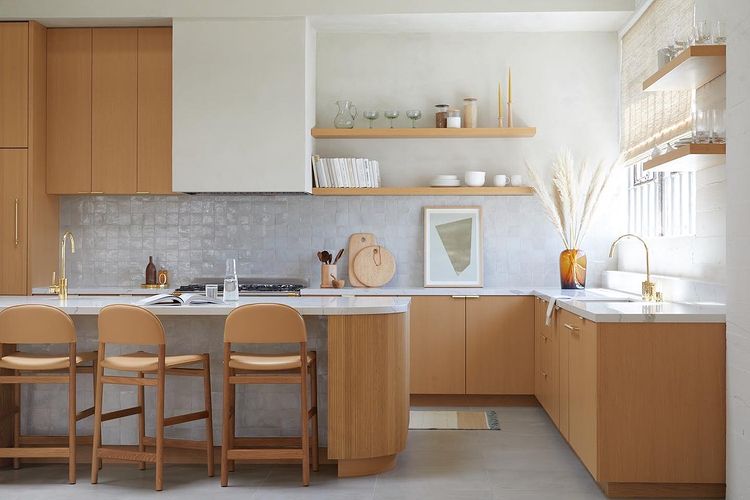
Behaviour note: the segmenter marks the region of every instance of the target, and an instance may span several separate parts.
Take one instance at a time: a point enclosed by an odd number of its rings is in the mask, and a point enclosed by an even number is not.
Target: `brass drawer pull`
[[[580,331],[580,328],[574,326],[566,323],[565,323],[562,325],[572,333],[570,334],[577,333]]]
[[[546,379],[548,376],[548,374],[546,372],[542,371],[541,373],[544,378]]]
[[[17,198],[15,199],[14,212],[15,221],[14,232],[14,242],[16,247],[20,244],[19,231],[19,199]]]
[[[477,299],[481,297],[478,295],[452,295],[451,297],[455,299]]]

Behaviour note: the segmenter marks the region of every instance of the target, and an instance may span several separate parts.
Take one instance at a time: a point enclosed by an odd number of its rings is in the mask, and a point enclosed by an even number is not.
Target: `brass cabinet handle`
[[[14,232],[15,242],[15,246],[18,246],[20,242],[19,233],[19,200],[17,197],[15,200],[15,227]]]
[[[544,378],[546,379],[548,376],[548,374],[546,372],[542,371],[541,373]]]
[[[570,334],[576,333],[581,329],[575,326],[565,323],[562,325],[572,333]]]
[[[477,299],[481,297],[478,295],[452,295],[451,297],[455,299]]]

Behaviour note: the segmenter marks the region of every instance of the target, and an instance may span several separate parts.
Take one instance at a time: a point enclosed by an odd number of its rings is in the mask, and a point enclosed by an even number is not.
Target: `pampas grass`
[[[603,201],[611,176],[612,170],[617,163],[611,164],[600,162],[593,169],[585,163],[576,164],[569,149],[563,149],[552,164],[552,183],[544,182],[538,171],[528,163],[526,164],[532,185],[538,196],[546,215],[560,236],[566,249],[578,249]]]

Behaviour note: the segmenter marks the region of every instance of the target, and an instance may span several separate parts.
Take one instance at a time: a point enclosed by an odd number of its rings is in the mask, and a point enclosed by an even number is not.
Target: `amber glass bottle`
[[[585,289],[587,259],[584,251],[577,249],[567,249],[561,252],[559,261],[561,285],[561,289]]]
[[[149,255],[149,262],[146,268],[145,273],[145,283],[148,285],[153,285],[157,284],[157,272],[155,264],[153,262],[153,257]]]

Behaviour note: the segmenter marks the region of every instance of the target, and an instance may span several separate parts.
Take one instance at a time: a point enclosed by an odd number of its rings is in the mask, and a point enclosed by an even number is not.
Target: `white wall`
[[[727,132],[728,136],[726,169],[728,209],[727,224],[727,279],[728,289],[727,330],[727,408],[728,412],[727,433],[727,498],[737,500],[750,498],[750,400],[750,302],[750,260],[747,255],[750,242],[750,203],[748,196],[750,189],[750,169],[748,163],[750,156],[750,3],[746,0],[723,0],[711,3],[711,14],[724,16],[728,23],[727,74]]]
[[[384,109],[398,109],[401,113],[396,126],[411,126],[404,110],[415,108],[424,111],[418,127],[434,127],[434,104],[447,103],[460,106],[464,96],[478,97],[480,127],[497,126],[497,82],[503,80],[505,99],[508,67],[513,69],[513,101],[515,126],[537,126],[537,137],[528,139],[394,140],[317,140],[316,151],[323,155],[359,155],[380,160],[384,184],[394,186],[427,185],[431,177],[439,173],[460,174],[467,170],[486,170],[489,178],[496,173],[525,173],[525,160],[544,168],[562,146],[569,146],[579,158],[615,160],[618,149],[618,45],[615,33],[372,34],[343,34],[319,33],[317,67],[317,126],[330,128],[337,109],[335,100],[350,99],[358,106],[360,113],[356,127],[368,127],[360,112],[369,108],[382,112],[376,127],[387,127],[387,120],[381,115]]]

